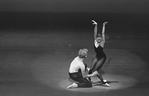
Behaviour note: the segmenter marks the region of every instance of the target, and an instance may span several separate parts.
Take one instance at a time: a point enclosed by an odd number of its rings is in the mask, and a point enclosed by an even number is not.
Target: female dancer
[[[90,68],[89,73],[89,74],[93,73],[95,77],[96,75],[106,87],[107,85],[107,87],[110,86],[106,81],[105,79],[104,81],[102,75],[98,72],[101,68],[106,60],[106,56],[104,52],[103,51],[104,46],[105,42],[105,25],[109,22],[104,22],[103,25],[102,32],[102,36],[99,32],[97,35],[97,21],[96,23],[93,19],[92,21],[93,23],[91,24],[95,25],[94,30],[94,49],[96,53],[96,55]],[[91,78],[88,79],[91,80]]]
[[[82,87],[92,87],[92,84],[89,80],[85,79],[92,76],[92,73],[90,76],[89,74],[84,77],[83,78],[82,73],[84,73],[86,69],[87,66],[83,63],[84,59],[88,56],[87,55],[88,50],[84,48],[79,50],[78,55],[71,63],[69,69],[69,75],[72,80],[73,78],[73,80],[78,82],[79,83],[74,83],[68,86],[67,88],[71,88]]]

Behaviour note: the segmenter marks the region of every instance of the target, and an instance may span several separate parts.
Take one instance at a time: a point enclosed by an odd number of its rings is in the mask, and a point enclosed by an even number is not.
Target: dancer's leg
[[[107,58],[101,58],[100,60],[96,58],[93,60],[93,62],[90,68],[89,73],[90,74],[95,71],[98,71],[103,65],[106,59]],[[100,77],[102,76],[98,76]],[[89,77],[89,79],[90,79],[90,78]],[[101,79],[102,79],[103,78],[101,78]]]
[[[97,76],[101,81],[103,84],[104,82],[102,75],[96,70],[95,72],[94,70],[93,74],[92,72],[93,76]]]
[[[107,80],[104,80],[102,76],[98,71],[94,71],[92,74],[94,76],[96,76],[101,80],[102,84],[103,84],[108,87],[110,86],[107,82]]]
[[[96,66],[96,65],[98,61],[98,59],[96,58],[94,58],[93,62],[90,67],[90,69],[88,73],[88,74],[92,74],[93,71]]]
[[[93,70],[91,71],[96,72],[94,74],[100,79],[103,84],[106,84],[106,86],[111,86],[107,84],[105,80],[104,80],[102,76],[98,71],[100,70],[104,63],[106,59],[107,58],[101,58],[97,63]]]
[[[97,57],[96,59],[95,57],[90,67],[90,69],[88,73],[88,74],[92,74],[93,71],[96,66],[96,65],[98,61]],[[91,80],[91,77],[87,78],[90,80]]]
[[[80,82],[78,83],[78,87],[92,87],[92,83],[85,78],[78,78],[76,81]]]
[[[96,59],[95,57],[90,67],[89,74],[91,74],[94,69],[95,68],[98,61],[97,57]]]
[[[99,59],[94,69],[95,70],[100,70],[104,63],[105,63],[106,59],[107,58],[102,58],[100,59]]]
[[[93,71],[97,71],[98,73],[97,77],[101,80],[102,83],[104,83],[102,75],[98,72],[100,70],[104,63],[106,59],[105,58],[101,58],[97,63]]]
[[[66,88],[82,87],[92,87],[92,83],[85,78],[81,77],[83,76],[79,74],[81,73],[79,72],[75,73],[69,73],[70,77],[71,78],[75,81],[79,82],[78,83],[74,83],[71,85]]]

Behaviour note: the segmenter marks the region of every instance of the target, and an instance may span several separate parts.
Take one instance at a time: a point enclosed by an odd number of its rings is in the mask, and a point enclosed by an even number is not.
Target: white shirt
[[[69,72],[70,73],[74,73],[79,71],[80,68],[83,73],[85,70],[85,66],[82,59],[77,56],[71,63],[70,65]]]

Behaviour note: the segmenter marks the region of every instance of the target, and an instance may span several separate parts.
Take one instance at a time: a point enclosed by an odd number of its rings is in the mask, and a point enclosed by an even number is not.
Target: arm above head
[[[94,39],[96,39],[97,35],[97,22],[94,20],[92,20],[92,24],[95,25],[94,28]]]
[[[103,23],[102,32],[102,37],[105,42],[105,25],[109,22],[105,22]]]

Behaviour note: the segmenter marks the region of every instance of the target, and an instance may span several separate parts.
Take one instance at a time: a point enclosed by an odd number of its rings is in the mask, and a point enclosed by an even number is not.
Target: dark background
[[[68,29],[77,30],[91,30],[92,28],[91,24],[91,20],[94,19],[98,22],[100,31],[101,26],[104,21],[108,21],[109,23],[106,29],[110,31],[108,34],[113,35],[117,34],[118,36],[123,33],[125,37],[140,38],[146,38],[148,37],[148,33],[149,27],[148,29],[149,18],[148,20],[149,12],[149,5],[148,7],[149,1],[147,0],[111,0],[113,1],[107,0],[91,0],[93,1],[87,0],[62,0],[64,1],[58,0],[25,0],[1,0],[0,3],[0,28],[1,32],[5,31],[22,30],[56,30],[61,29],[70,30]]]
[[[149,51],[148,52],[149,46],[149,26],[149,11],[148,0],[79,0],[12,0],[1,0],[0,3],[0,51],[0,95],[5,96],[51,96],[55,95],[60,96],[71,96],[81,95],[88,96],[97,96],[101,95],[108,96],[148,96],[148,83],[149,79],[148,75]],[[89,63],[94,56],[93,45],[93,26],[91,22],[92,18],[98,22],[98,31],[101,32],[102,24],[103,22],[108,21],[108,24],[106,26],[106,41],[105,52],[107,53],[108,57],[104,67],[108,69],[104,74],[110,74],[112,71],[114,76],[118,74],[130,76],[135,78],[138,82],[136,85],[129,88],[123,89],[116,89],[112,91],[106,90],[94,93],[94,92],[88,93],[73,92],[66,90],[60,90],[54,89],[58,86],[57,81],[62,81],[61,77],[67,79],[68,75],[67,72],[69,65],[71,61],[77,54],[77,52],[80,48],[85,47],[89,49]],[[136,60],[135,56],[142,62],[137,65],[135,65]],[[108,62],[109,58],[114,58],[109,65],[108,66]],[[54,81],[56,82],[56,87],[50,83]],[[125,54],[125,51],[118,51],[121,50],[125,50],[129,52]],[[124,61],[119,61],[124,59],[120,56],[125,56]],[[132,83],[128,81],[123,83]],[[133,58],[125,58],[128,56]],[[121,53],[114,53],[117,52],[123,52]],[[132,54],[135,54],[134,58]],[[108,73],[109,69],[111,71]]]
[[[82,32],[84,32],[93,31],[93,27],[91,23],[92,18],[98,22],[99,33],[101,31],[101,27],[103,22],[107,21],[109,22],[106,29],[107,31],[111,31],[106,34],[113,36],[117,35],[118,36],[128,38],[148,38],[149,32],[148,34],[149,27],[148,29],[149,20],[148,15],[149,17],[149,13],[129,13],[131,12],[121,13],[122,12],[116,13],[117,12],[112,13],[98,12],[99,13],[91,12],[0,12],[0,28],[1,32],[25,30],[29,32],[29,30],[36,30],[36,32],[39,32],[39,30],[46,30],[43,32],[51,32],[48,30],[68,30],[66,31],[75,30],[82,30]]]

